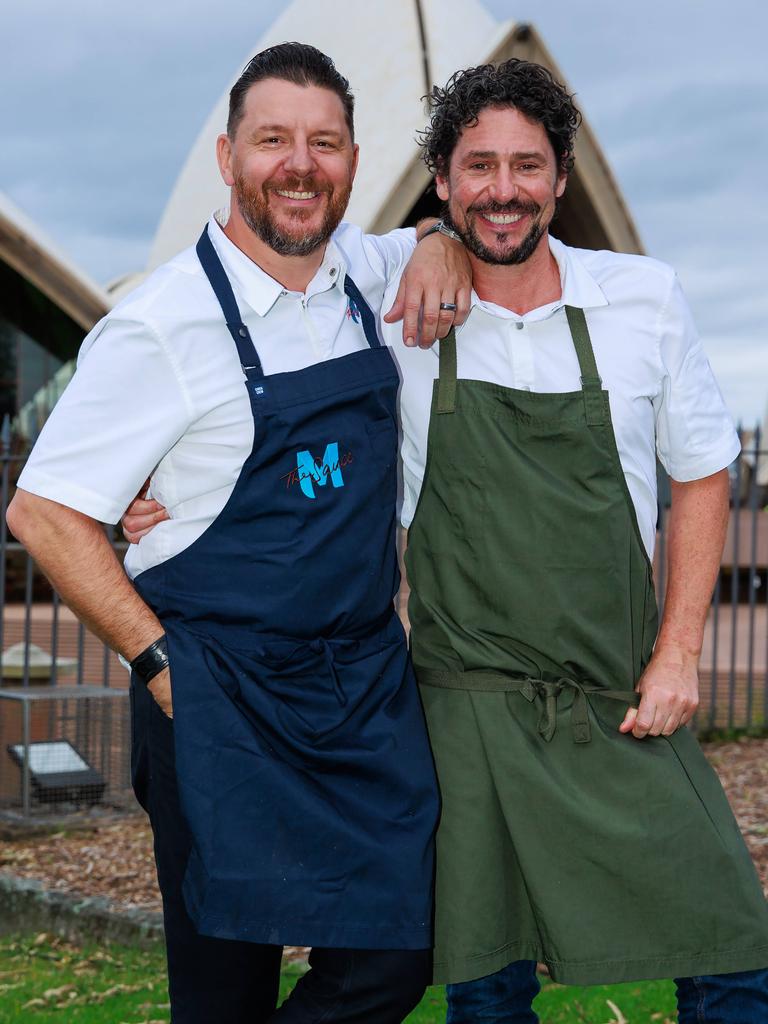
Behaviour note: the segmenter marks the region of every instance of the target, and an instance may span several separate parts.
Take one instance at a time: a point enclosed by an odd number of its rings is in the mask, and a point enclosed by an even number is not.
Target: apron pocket
[[[488,509],[488,489],[486,485],[486,464],[484,456],[477,454],[471,462],[454,460],[451,455],[447,461],[445,474],[446,492],[446,504],[449,511],[453,534],[458,541],[480,540],[485,537],[486,521]]]
[[[260,750],[268,749],[277,752],[279,757],[300,767],[313,762],[318,744],[327,744],[334,734],[345,727],[356,706],[354,699],[344,706],[335,690],[330,667],[321,653],[311,651],[308,644],[289,641],[260,646],[258,650],[247,651],[233,647],[226,649],[216,641],[203,647],[203,659],[211,678],[220,688],[237,718],[231,722],[231,728],[240,728]],[[344,673],[347,667],[339,662],[338,671]]]

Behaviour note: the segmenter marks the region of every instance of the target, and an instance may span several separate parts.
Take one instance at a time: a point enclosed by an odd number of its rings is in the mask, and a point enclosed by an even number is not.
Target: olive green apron
[[[440,374],[433,393],[425,477],[407,548],[412,649],[440,780],[443,809],[438,838],[435,981],[462,982],[487,975],[520,958],[544,961],[557,982],[587,984],[752,970],[768,966],[768,910],[750,858],[719,782],[688,729],[642,740],[617,732],[628,706],[639,703],[634,688],[652,652],[658,624],[652,574],[617,452],[607,392],[603,391],[582,309],[565,307],[582,375],[582,390],[563,394],[527,392],[473,380],[457,380],[454,332],[440,346]]]

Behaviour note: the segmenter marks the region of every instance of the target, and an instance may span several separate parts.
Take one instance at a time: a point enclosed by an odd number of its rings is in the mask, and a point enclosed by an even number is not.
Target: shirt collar
[[[237,247],[222,230],[228,219],[228,210],[224,208],[215,212],[208,222],[209,233],[213,244],[234,289],[237,299],[245,303],[261,317],[266,316],[280,297],[289,294],[280,283],[274,279]],[[329,290],[338,285],[342,291],[347,267],[333,239],[329,239],[322,262],[307,288],[305,294],[307,301],[314,295]]]
[[[533,322],[546,319],[567,305],[585,309],[608,305],[608,300],[599,285],[586,268],[578,255],[578,250],[568,246],[550,235],[548,239],[551,252],[557,263],[560,274],[562,292],[560,297],[553,302],[529,311],[522,316],[495,304],[481,300],[473,289],[471,299],[471,305],[486,309],[497,315],[527,322]]]
[[[550,250],[558,264],[561,278],[562,294],[556,305],[556,309],[566,305],[584,309],[599,307],[609,305],[608,300],[597,282],[587,269],[578,254],[578,250],[566,245],[558,239],[549,236]]]

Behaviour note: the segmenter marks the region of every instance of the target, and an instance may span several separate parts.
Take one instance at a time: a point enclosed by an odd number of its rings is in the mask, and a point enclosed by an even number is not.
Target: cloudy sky
[[[607,0],[484,0],[485,6],[501,20],[511,17],[535,23],[571,84],[615,172],[649,253],[675,265],[693,306],[706,347],[733,412],[749,425],[765,411],[768,394],[768,290],[766,286],[768,217],[768,7],[763,0],[649,0],[634,5]],[[234,0],[214,5],[208,0],[139,0],[113,5],[103,0],[30,0],[3,11],[0,74],[0,188],[68,255],[99,282],[144,265],[159,217],[188,151],[208,113],[268,23],[287,6],[283,0]]]

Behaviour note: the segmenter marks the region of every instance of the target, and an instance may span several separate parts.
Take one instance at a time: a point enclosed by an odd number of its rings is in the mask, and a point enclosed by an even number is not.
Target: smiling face
[[[545,233],[555,211],[556,201],[564,192],[567,176],[558,168],[554,151],[543,126],[511,107],[488,107],[481,111],[476,124],[463,129],[451,156],[449,167],[435,176],[438,195],[448,204],[449,218],[471,253],[484,262],[494,264],[520,264],[530,258],[540,244],[546,244]]]
[[[221,173],[226,183],[232,187],[237,210],[248,228],[281,256],[306,256],[323,245],[341,220],[347,206],[358,159],[358,147],[353,143],[340,98],[331,90],[314,86],[300,86],[277,78],[267,78],[252,85],[245,97],[243,113],[232,140],[228,135],[219,136],[217,149]]]

